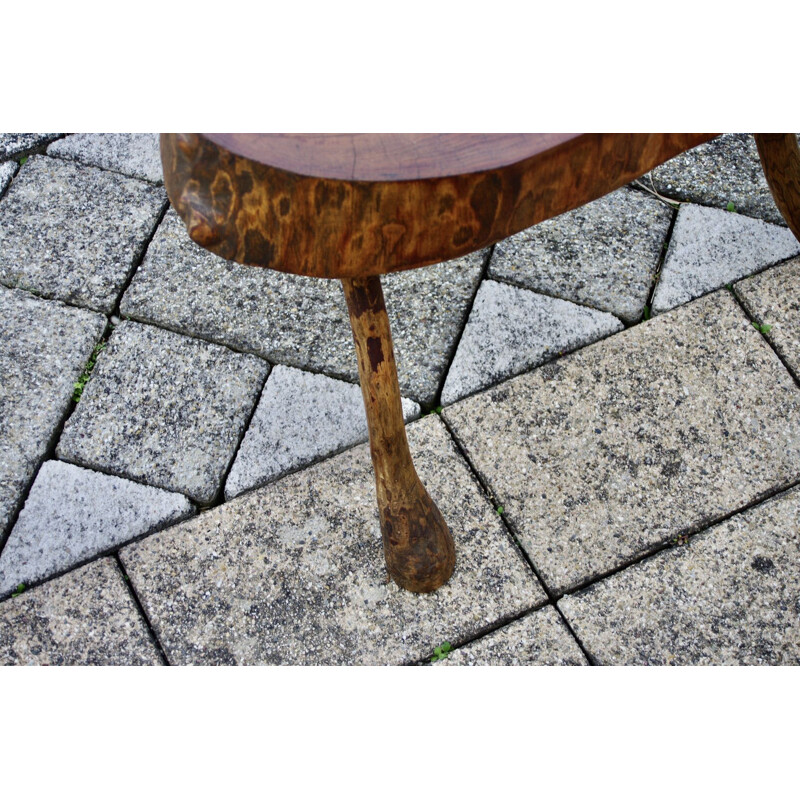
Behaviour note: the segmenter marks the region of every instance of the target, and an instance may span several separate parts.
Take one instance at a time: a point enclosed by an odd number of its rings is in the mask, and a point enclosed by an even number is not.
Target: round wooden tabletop
[[[357,133],[318,134],[300,133],[208,133],[202,135],[230,152],[261,164],[274,167],[303,176],[351,181],[392,181],[419,180],[463,175],[506,167],[542,152],[550,151],[579,134],[508,133],[477,134],[473,133],[403,133],[391,134]]]
[[[525,228],[589,202],[633,180],[664,161],[711,138],[714,134],[161,134],[161,146],[165,185],[171,201],[195,242],[229,260],[298,274],[329,278],[365,277],[451,259],[487,246]]]

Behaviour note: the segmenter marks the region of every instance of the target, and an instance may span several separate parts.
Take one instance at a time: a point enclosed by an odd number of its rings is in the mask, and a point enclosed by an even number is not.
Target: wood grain
[[[374,277],[343,280],[358,360],[361,389],[367,415],[370,445],[376,484],[376,490],[387,570],[390,576],[399,586],[413,592],[432,592],[450,579],[455,563],[455,547],[448,526],[417,475],[409,450],[404,424],[390,329],[379,277]]]
[[[295,155],[294,168],[319,172],[310,176],[269,164],[270,160],[285,163],[288,135],[245,135],[161,134],[161,148],[166,191],[194,241],[228,260],[298,274],[330,278],[362,277],[421,266],[464,255],[611,192],[677,154],[715,137],[711,134],[563,134],[559,135],[453,134],[426,135],[417,142],[418,158],[413,158],[415,142],[406,135],[381,134],[386,156],[379,159],[377,139],[364,149],[366,172],[353,171],[352,152],[344,173],[380,176],[397,169],[404,179],[357,180],[338,177],[346,147],[341,137],[332,137],[328,154],[317,139],[313,157]],[[434,144],[442,150],[442,161],[435,169]],[[407,154],[404,168],[394,160],[398,152]],[[407,178],[414,171],[429,177]]]
[[[765,176],[776,204],[788,226],[798,240],[800,240],[800,150],[796,134],[762,134],[754,135]]]

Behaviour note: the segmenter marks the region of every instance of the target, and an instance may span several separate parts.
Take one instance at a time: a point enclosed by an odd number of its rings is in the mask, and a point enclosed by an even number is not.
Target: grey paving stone
[[[588,663],[580,648],[555,609],[548,605],[500,629],[458,649],[445,659],[434,663],[438,665],[455,666],[580,666]]]
[[[9,159],[18,159],[38,149],[42,148],[62,134],[55,133],[0,133],[0,161],[5,161]]]
[[[15,162],[11,161],[12,162],[0,163],[0,196],[7,187],[17,170],[17,165]]]
[[[127,480],[94,472],[60,461],[47,461],[42,465],[18,519],[0,556],[0,595],[11,592],[19,583],[30,584],[67,569],[89,558],[141,535],[186,518],[194,510],[192,504],[182,495],[134,483]]]
[[[113,560],[106,558],[92,563],[0,604],[0,665],[42,665],[125,666],[158,665],[162,663],[157,650]]]
[[[668,549],[572,596],[563,597],[559,605],[590,654],[601,664],[710,665],[800,665],[800,540],[800,490],[793,489],[689,539],[688,544]]]
[[[683,203],[678,213],[659,281],[654,294],[652,307],[655,313],[672,308],[797,254],[800,250],[800,243],[788,229],[728,211]]]
[[[177,215],[169,210],[121,303],[121,313],[139,321],[150,322],[256,354],[278,363],[357,382],[357,365],[345,301],[340,282],[301,277],[250,267],[244,267],[222,260],[191,242]],[[391,275],[382,279],[391,323],[401,392],[422,404],[431,404],[436,396],[456,338],[464,324],[468,307],[479,282],[485,251],[443,264]]]
[[[800,259],[796,258],[785,264],[766,270],[761,274],[735,284],[733,289],[758,324],[772,326],[765,334],[799,380],[800,378]]]
[[[70,404],[75,382],[79,377],[106,325],[106,320],[102,315],[38,298],[24,292],[0,287],[0,458],[0,542],[19,506],[24,493],[34,476]]]
[[[480,286],[472,309],[443,388],[441,398],[444,405],[534,367],[561,353],[580,347],[622,329],[624,325],[612,315],[491,280],[484,280]]]
[[[368,445],[359,446],[122,549],[122,561],[171,664],[401,664],[425,658],[444,640],[455,642],[473,637],[486,627],[544,602],[546,597],[447,434],[439,418],[433,414],[409,425],[409,440],[418,471],[452,529],[457,549],[456,570],[450,582],[433,594],[417,595],[400,589],[386,578]]]
[[[39,294],[108,313],[113,310],[123,286],[140,255],[166,202],[166,194],[163,188],[92,167],[80,166],[45,156],[34,156],[20,171],[0,203],[0,283],[35,291]]]
[[[628,322],[639,320],[650,293],[673,212],[667,205],[646,193],[623,188],[587,205],[530,228],[496,244],[489,268],[489,275],[537,291],[612,313]]]
[[[229,499],[249,489],[266,483],[284,474],[369,439],[360,386],[280,365],[273,369],[226,481],[225,496]],[[418,403],[402,398],[405,421],[418,417],[420,411]]]
[[[650,174],[656,191],[669,198],[726,209],[729,202],[733,202],[736,212],[779,224],[785,224],[774,202],[763,174],[753,136],[749,134],[728,134],[678,156],[653,170]],[[646,175],[641,182],[650,187],[649,179]]]
[[[676,309],[445,409],[442,414],[505,512],[542,578],[556,593],[568,591],[613,569],[688,530],[696,530],[800,478],[800,392],[784,367],[729,293],[722,291]]]
[[[159,136],[155,133],[78,133],[57,141],[48,147],[46,154],[115,171],[154,183],[163,184],[163,178],[159,147]]]
[[[234,353],[225,348],[133,322],[122,322],[114,331],[105,350],[100,353],[91,378],[73,415],[68,419],[56,450],[59,458],[187,495],[201,504],[211,503],[221,488],[221,483],[267,375],[267,364],[253,356]]]

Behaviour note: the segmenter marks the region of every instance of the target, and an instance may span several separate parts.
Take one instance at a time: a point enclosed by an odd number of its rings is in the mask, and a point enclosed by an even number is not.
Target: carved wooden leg
[[[755,139],[765,176],[776,204],[788,225],[798,240],[800,240],[800,150],[795,134],[754,134]]]
[[[399,586],[414,592],[431,592],[446,582],[453,572],[455,561],[454,543],[446,523],[418,477],[410,455],[403,418],[390,329],[379,277],[342,279],[357,353],[361,386],[366,411],[387,571]]]

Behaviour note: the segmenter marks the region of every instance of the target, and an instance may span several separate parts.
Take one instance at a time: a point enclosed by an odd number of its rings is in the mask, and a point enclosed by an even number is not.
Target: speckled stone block
[[[48,147],[47,154],[117,172],[154,183],[163,184],[163,178],[159,147],[159,136],[155,133],[78,133],[57,141]]]
[[[368,439],[366,417],[360,386],[280,365],[273,369],[226,481],[225,496],[229,499],[249,489],[266,483],[282,475]],[[419,405],[403,397],[402,402],[405,421],[418,417]]]
[[[0,665],[41,665],[126,666],[159,665],[163,662],[127,589],[116,563],[111,559],[101,559],[0,604]]]
[[[734,290],[749,312],[759,324],[771,327],[764,333],[800,381],[800,259],[796,259],[765,271],[758,275],[735,284]]]
[[[589,664],[574,638],[553,606],[549,605],[538,610],[454,651],[445,659],[433,663],[437,665],[456,666],[581,666]]]
[[[147,242],[166,202],[166,194],[163,188],[92,167],[80,166],[45,156],[35,156],[22,168],[0,203],[0,283],[34,291],[38,294],[109,313],[113,310],[123,286]]]
[[[670,198],[724,209],[732,201],[736,212],[779,224],[785,224],[773,200],[765,178],[752,134],[727,134],[676,157],[654,169],[651,173],[654,188],[661,194]],[[651,186],[649,176],[640,179],[647,187]]]
[[[20,291],[0,287],[0,407],[0,540],[10,524],[28,486],[33,479],[70,404],[75,382],[79,377],[106,325],[106,320],[102,315],[41,299]]]
[[[0,133],[0,161],[5,161],[9,159],[19,159],[37,150],[42,149],[49,143],[61,135],[56,133]]]
[[[658,284],[654,294],[652,307],[655,313],[672,308],[797,254],[800,250],[800,243],[788,229],[727,211],[684,203],[679,210]]]
[[[442,403],[447,404],[527,370],[563,353],[580,347],[622,329],[622,323],[612,315],[487,279],[481,284],[442,391]]]
[[[192,504],[182,495],[134,483],[128,480],[98,473],[59,461],[47,461],[42,465],[18,519],[0,556],[0,595],[10,592],[21,582],[27,585],[69,568],[91,557],[127,542],[134,538],[186,518],[194,511]]]
[[[620,566],[688,530],[696,530],[800,478],[800,394],[793,379],[729,293],[724,291],[702,298],[445,409],[443,415],[498,501],[542,578],[555,593],[569,591]]]
[[[121,313],[139,321],[150,322],[259,355],[272,361],[354,382],[359,378],[346,304],[340,282],[302,277],[228,263],[191,242],[179,217],[170,209],[160,225],[144,259],[121,302]],[[439,265],[382,277],[394,342],[401,393],[423,404],[433,403],[479,280],[485,251]]]
[[[105,350],[100,353],[93,374],[73,415],[68,419],[56,450],[59,458],[187,495],[201,504],[211,503],[221,488],[221,483],[267,376],[268,366],[255,356],[234,353],[226,348],[137,323],[123,322],[115,329]]]
[[[453,530],[457,555],[454,575],[444,587],[427,596],[410,593],[387,581],[368,445],[361,445],[123,549],[120,557],[171,664],[401,664],[425,659],[444,639],[455,643],[475,636],[483,629],[544,602],[544,594],[435,414],[408,425],[409,441],[418,472]]]
[[[12,162],[0,163],[0,196],[11,181],[17,170],[17,166],[16,162],[10,161]]]
[[[628,322],[639,321],[650,293],[673,213],[670,207],[648,194],[623,188],[585,206],[534,226],[496,244],[489,268],[489,275],[543,293],[609,312]]]
[[[662,552],[576,594],[562,598],[559,605],[589,653],[601,664],[694,665],[800,665],[800,507],[800,490],[794,488],[691,538],[688,543]]]

